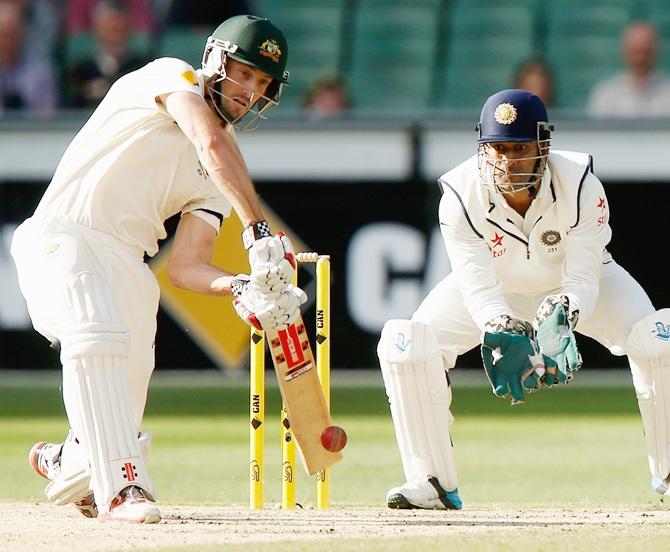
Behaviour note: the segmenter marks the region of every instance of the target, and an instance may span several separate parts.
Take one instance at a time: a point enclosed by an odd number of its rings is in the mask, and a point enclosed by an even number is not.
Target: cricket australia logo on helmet
[[[268,39],[263,42],[260,46],[259,51],[261,55],[269,58],[276,63],[279,63],[282,52],[279,45],[275,39]]]

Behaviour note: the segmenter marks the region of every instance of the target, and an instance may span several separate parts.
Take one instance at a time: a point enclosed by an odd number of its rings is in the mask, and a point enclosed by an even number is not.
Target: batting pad
[[[122,356],[99,355],[71,359],[63,365],[63,398],[72,429],[87,453],[91,472],[90,486],[99,507],[106,507],[118,492],[130,485],[140,486],[152,498],[153,493],[138,443],[138,430],[133,419],[126,375],[126,358]]]
[[[437,477],[440,484],[445,490],[457,489],[457,478],[452,444],[448,429],[453,420],[449,409],[452,397],[446,376],[438,343],[431,329],[420,322],[407,320],[390,320],[384,325],[377,351],[388,398],[405,475],[407,482],[424,475]]]

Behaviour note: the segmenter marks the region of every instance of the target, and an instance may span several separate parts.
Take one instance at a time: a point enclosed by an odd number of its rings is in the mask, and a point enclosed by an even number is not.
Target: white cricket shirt
[[[170,92],[185,91],[204,96],[204,85],[201,73],[185,62],[172,58],[161,58],[123,77],[116,82],[68,147],[35,213],[61,216],[78,224],[112,236],[153,256],[158,250],[157,241],[166,237],[164,221],[172,215],[200,210],[211,214],[202,218],[218,230],[220,223],[231,212],[231,205],[207,174],[197,155],[195,148],[157,98]]]
[[[440,202],[439,215],[440,225],[453,270],[469,313],[481,329],[489,319],[501,314],[513,314],[505,298],[505,294],[524,294],[535,295],[561,293],[571,296],[571,305],[580,310],[580,317],[587,317],[593,311],[598,293],[602,265],[612,260],[605,248],[611,237],[608,202],[602,185],[592,171],[592,161],[589,155],[574,152],[554,151],[549,154],[547,176],[542,180],[541,190],[523,219],[497,195],[484,187],[480,180],[476,155],[442,176],[439,180],[444,192]]]

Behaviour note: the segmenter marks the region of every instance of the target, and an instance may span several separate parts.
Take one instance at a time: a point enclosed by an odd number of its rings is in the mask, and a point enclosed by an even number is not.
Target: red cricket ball
[[[330,426],[325,428],[321,434],[321,443],[326,450],[333,452],[341,451],[345,446],[347,442],[347,436],[345,431],[340,426]]]

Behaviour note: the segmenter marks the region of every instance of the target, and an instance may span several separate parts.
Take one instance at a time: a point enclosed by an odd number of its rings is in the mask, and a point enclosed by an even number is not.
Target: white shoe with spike
[[[56,479],[60,471],[60,461],[63,445],[44,442],[37,442],[31,449],[28,456],[28,459],[35,472],[44,478],[52,481]],[[83,516],[90,518],[95,518],[99,515],[93,492],[78,501],[72,504]]]
[[[133,485],[122,490],[111,502],[108,510],[101,510],[98,517],[103,521],[117,521],[129,523],[145,524],[156,523],[160,521],[161,517],[159,509],[151,501],[147,499],[143,490],[139,487]]]

